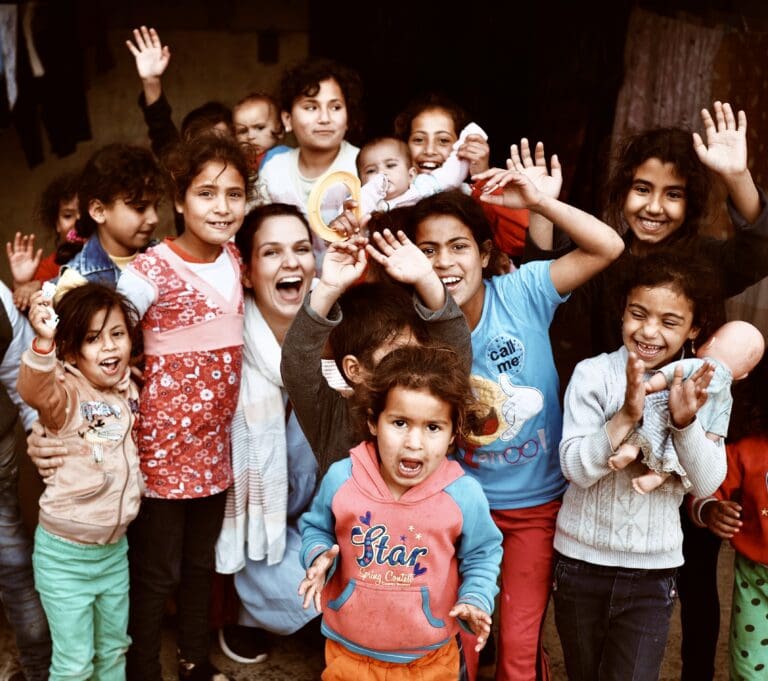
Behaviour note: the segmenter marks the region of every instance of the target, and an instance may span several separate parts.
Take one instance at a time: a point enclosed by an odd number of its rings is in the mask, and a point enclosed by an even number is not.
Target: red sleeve
[[[741,462],[742,453],[741,448],[749,443],[750,437],[745,440],[740,440],[726,445],[727,465],[727,471],[725,479],[715,494],[718,499],[723,500],[737,499],[739,498],[744,478],[744,471]]]
[[[494,245],[508,255],[522,255],[524,245],[529,222],[529,211],[524,209],[512,209],[483,202],[479,198],[484,182],[478,182],[473,185],[471,196],[479,202],[490,224],[494,237]]]
[[[55,250],[53,253],[41,260],[33,278],[38,281],[45,282],[58,276],[60,267],[55,261],[56,254]]]

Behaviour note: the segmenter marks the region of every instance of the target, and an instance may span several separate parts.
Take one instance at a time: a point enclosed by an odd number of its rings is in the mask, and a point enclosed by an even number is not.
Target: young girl
[[[65,294],[56,306],[59,325],[51,324],[52,308],[41,290],[33,295],[29,318],[36,335],[22,359],[17,390],[25,401],[38,410],[42,424],[69,447],[63,465],[49,478],[40,501],[39,524],[36,531],[33,561],[36,587],[48,619],[53,643],[50,678],[124,679],[125,653],[131,640],[127,637],[129,572],[125,531],[139,509],[141,486],[137,450],[131,432],[138,409],[138,392],[130,377],[129,363],[137,318],[135,310],[125,298],[106,286],[88,283]]]
[[[414,678],[453,681],[459,676],[459,652],[456,639],[460,621],[477,635],[477,651],[482,648],[489,634],[501,551],[501,536],[490,517],[487,502],[479,485],[445,457],[454,440],[475,420],[470,416],[475,407],[467,374],[456,353],[449,349],[410,346],[392,351],[377,365],[360,400],[360,411],[371,437],[350,451],[350,458],[332,464],[309,510],[301,519],[302,544],[301,561],[308,571],[298,590],[307,608],[312,601],[318,611],[323,610],[322,632],[327,636],[325,681],[383,677],[395,681]]]
[[[685,493],[682,484],[638,495],[631,482],[642,466],[636,463],[614,472],[608,460],[642,420],[647,408],[644,383],[652,372],[679,358],[686,345],[698,336],[707,319],[707,293],[701,271],[671,255],[658,254],[640,260],[629,279],[621,327],[623,347],[579,363],[566,392],[560,464],[569,482],[558,517],[554,545],[557,552],[554,573],[555,616],[569,678],[575,681],[602,678],[649,680],[658,678],[676,593],[675,574],[682,561],[682,533],[678,509]],[[706,364],[683,382],[680,366],[668,391],[671,443],[696,496],[712,495],[725,476],[726,462],[722,439],[708,436],[697,412],[707,399],[706,390],[715,368]]]
[[[77,193],[79,174],[70,172],[57,177],[47,185],[41,196],[37,212],[38,220],[44,228],[54,233],[56,248],[49,256],[42,258],[42,249],[34,250],[35,234],[21,236],[17,231],[13,244],[7,243],[6,248],[14,284],[14,300],[17,307],[22,310],[28,309],[30,296],[41,287],[42,283],[58,276],[59,266],[65,263],[80,249],[83,239],[76,234],[75,227],[79,217]]]
[[[317,179],[329,172],[344,171],[355,174],[358,148],[345,140],[347,133],[358,125],[361,88],[358,73],[327,59],[310,59],[286,71],[281,79],[280,92],[281,116],[286,131],[294,134],[298,147],[272,157],[260,170],[258,192],[262,203],[280,202],[296,206],[306,215],[309,196]],[[318,239],[315,244],[315,253],[320,259],[325,251],[324,243]]]
[[[84,240],[82,248],[62,269],[58,280],[55,300],[69,289],[87,282],[97,282],[114,287],[122,271],[150,241],[158,222],[158,205],[165,187],[161,170],[150,151],[141,147],[111,143],[95,152],[86,164],[80,177],[78,196],[81,215],[76,227],[76,234]]]
[[[430,173],[442,166],[449,156],[453,146],[459,138],[459,134],[470,121],[466,112],[452,101],[438,94],[430,94],[412,102],[396,117],[394,125],[395,136],[407,142],[417,173]],[[510,256],[521,256],[529,221],[528,211],[484,203],[483,208],[492,230],[495,244],[500,251]],[[489,169],[490,148],[487,141],[481,135],[470,135],[457,151],[458,159],[469,162],[469,172],[473,176],[483,173]],[[477,200],[485,183],[481,181],[474,184],[471,191]]]
[[[296,525],[299,514],[307,508],[317,485],[317,461],[297,421],[297,415],[287,397],[280,371],[283,340],[309,289],[316,270],[308,222],[296,207],[283,204],[268,204],[249,213],[235,239],[244,260],[243,284],[245,289],[243,372],[238,401],[232,424],[232,459],[234,482],[228,492],[223,525],[216,546],[217,572],[235,575],[235,588],[242,604],[238,626],[225,627],[219,634],[220,646],[229,658],[242,663],[263,661],[267,648],[261,628],[282,635],[292,634],[316,615],[301,608],[295,597],[295,588],[303,573],[298,559],[300,538]]]
[[[137,680],[160,679],[160,630],[164,602],[178,582],[180,676],[184,679],[205,680],[217,678],[218,672],[208,661],[208,604],[215,542],[221,528],[226,491],[233,481],[230,460],[230,426],[240,385],[243,332],[243,300],[238,249],[229,241],[243,222],[248,171],[246,161],[236,141],[213,134],[197,138],[178,148],[177,155],[167,160],[174,185],[176,210],[184,216],[184,232],[178,238],[170,238],[137,257],[123,274],[117,287],[134,301],[141,316],[146,364],[141,401],[141,419],[137,434],[142,471],[146,481],[145,504],[131,531],[131,618],[129,630],[133,641],[128,660],[128,678]]]
[[[765,518],[768,513],[768,406],[765,387],[768,376],[768,360],[764,357],[749,377],[733,391],[736,408],[730,433],[731,440],[726,449],[728,465],[726,479],[713,497],[704,500],[700,508],[700,520],[720,538],[730,540],[735,552],[733,591],[729,644],[730,656],[730,679],[761,679],[768,664],[765,641],[768,636],[766,625],[766,585],[768,581],[768,536],[765,529]]]
[[[620,145],[607,189],[607,220],[623,237],[626,247],[621,258],[573,296],[558,312],[552,326],[551,337],[562,385],[566,385],[577,362],[603,352],[611,352],[623,342],[616,320],[623,314],[620,280],[634,258],[668,249],[701,259],[708,269],[707,277],[718,289],[713,325],[718,326],[725,321],[724,298],[735,295],[768,275],[768,210],[764,193],[756,188],[747,166],[746,117],[742,111],[735,115],[728,103],[714,102],[713,116],[706,110],[702,111],[706,144],[698,134],[676,128],[648,129],[628,138]],[[692,524],[684,511],[681,515],[684,533],[683,553],[686,559],[679,573],[682,631],[683,680],[712,680],[719,627],[719,606],[716,572],[720,540]],[[729,213],[735,228],[732,238],[721,240],[699,234],[706,216],[711,187],[710,173],[716,174],[729,191]]]
[[[555,456],[562,426],[557,381],[547,330],[555,310],[565,295],[612,262],[622,251],[621,241],[614,231],[593,217],[543,194],[522,174],[500,170],[488,189],[502,188],[504,196],[492,196],[512,207],[531,207],[564,227],[581,247],[555,261],[529,264],[510,274],[490,278],[496,256],[490,228],[479,203],[459,192],[444,192],[419,202],[413,209],[414,241],[431,260],[433,268],[464,313],[471,332],[473,355],[472,371],[474,385],[489,410],[484,436],[471,438],[456,453],[464,471],[481,482],[496,522],[504,534],[499,644],[500,656],[497,666],[497,679],[535,679],[539,651],[539,631],[549,597],[551,582],[552,542],[555,519],[566,484]],[[475,663],[469,656],[470,645],[465,645],[469,666]]]

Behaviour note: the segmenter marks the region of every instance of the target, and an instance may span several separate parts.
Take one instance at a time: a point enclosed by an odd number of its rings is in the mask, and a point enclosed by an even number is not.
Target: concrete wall
[[[47,234],[34,224],[33,212],[40,193],[49,181],[61,172],[76,169],[101,145],[117,141],[140,144],[148,144],[143,118],[136,101],[141,88],[132,56],[125,46],[125,40],[132,37],[130,30],[113,28],[108,31],[109,44],[116,61],[116,67],[105,74],[92,77],[88,100],[93,140],[78,145],[76,153],[63,159],[48,154],[44,163],[32,170],[27,167],[16,132],[13,128],[0,129],[0,244],[5,244],[16,231],[35,232],[46,254],[53,248],[53,235]],[[280,31],[278,63],[266,65],[259,62],[257,54],[258,36],[256,30],[232,32],[225,30],[183,30],[161,29],[161,40],[170,46],[172,55],[164,82],[165,89],[174,111],[174,119],[178,125],[185,113],[209,99],[218,99],[230,105],[252,90],[274,91],[283,67],[305,57],[308,49],[308,33],[299,20],[291,29]],[[171,203],[165,201],[158,236],[172,232]],[[10,285],[11,281],[6,256],[0,256],[0,278]]]

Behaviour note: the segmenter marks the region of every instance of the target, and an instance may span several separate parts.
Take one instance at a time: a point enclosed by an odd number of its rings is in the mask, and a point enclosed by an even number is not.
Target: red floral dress
[[[145,496],[170,499],[185,499],[209,496],[226,490],[232,483],[230,448],[230,429],[239,391],[241,371],[243,302],[242,288],[239,284],[239,257],[236,247],[230,243],[225,246],[233,267],[237,270],[236,284],[228,300],[193,271],[185,261],[164,243],[138,256],[131,265],[132,270],[152,284],[158,294],[142,320],[146,364],[140,402],[141,417],[137,432],[142,471],[146,482]]]

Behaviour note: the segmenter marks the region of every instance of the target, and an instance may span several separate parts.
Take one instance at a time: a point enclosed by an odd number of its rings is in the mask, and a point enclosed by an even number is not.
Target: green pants
[[[737,552],[734,567],[734,581],[729,645],[730,657],[730,678],[734,681],[761,681],[768,678],[768,566],[750,560]]]
[[[114,544],[104,545],[77,544],[52,535],[39,526],[36,531],[33,558],[35,584],[49,623],[53,647],[49,681],[125,681],[125,654],[131,642],[127,634],[129,577],[127,554],[127,541],[124,536]]]

